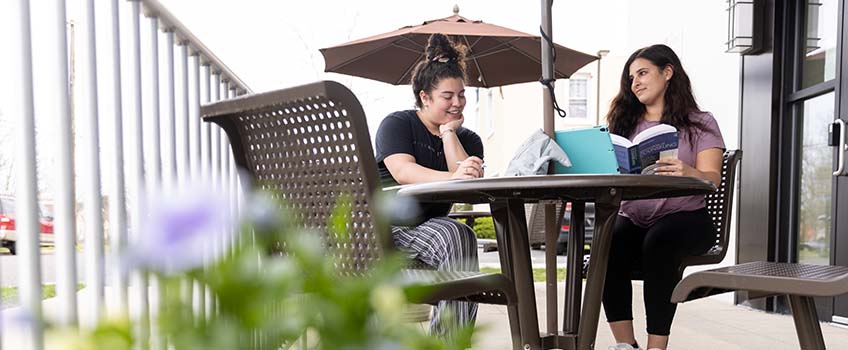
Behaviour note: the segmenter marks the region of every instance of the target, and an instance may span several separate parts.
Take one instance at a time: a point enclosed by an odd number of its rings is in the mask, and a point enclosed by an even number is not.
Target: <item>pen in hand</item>
[[[485,164],[481,164],[481,168],[485,169],[488,166]],[[459,165],[463,162],[461,161],[456,161],[455,164],[457,165]]]

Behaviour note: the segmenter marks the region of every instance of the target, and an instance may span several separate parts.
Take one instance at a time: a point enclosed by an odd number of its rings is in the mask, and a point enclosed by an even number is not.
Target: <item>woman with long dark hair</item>
[[[465,77],[464,48],[455,44],[445,35],[433,34],[429,39],[423,60],[415,66],[411,77],[416,109],[393,112],[382,121],[375,138],[376,158],[383,185],[408,184],[453,179],[469,179],[482,177],[483,143],[476,133],[462,126],[464,121],[463,110],[466,104],[464,83]],[[476,237],[472,228],[447,217],[451,204],[426,205],[420,221],[413,226],[392,226],[393,243],[411,257],[439,270],[479,271]],[[430,327],[431,333],[444,334],[456,326],[474,325],[478,305],[468,302],[442,301],[435,307]]]
[[[640,267],[643,274],[648,340],[647,349],[666,349],[676,305],[670,302],[671,292],[681,278],[679,267],[683,257],[702,254],[714,244],[715,229],[705,206],[705,200],[703,195],[666,199],[623,201],[612,232],[612,242],[603,298],[606,317],[617,344],[609,349],[639,349],[633,329],[631,274],[634,266]],[[719,185],[724,145],[718,125],[712,114],[700,110],[693,95],[690,81],[677,55],[667,45],[653,45],[638,50],[629,57],[622,71],[619,92],[612,102],[607,121],[611,132],[630,139],[643,130],[662,123],[674,126],[678,131],[679,141],[677,158],[667,157],[658,160],[657,175],[698,177]]]

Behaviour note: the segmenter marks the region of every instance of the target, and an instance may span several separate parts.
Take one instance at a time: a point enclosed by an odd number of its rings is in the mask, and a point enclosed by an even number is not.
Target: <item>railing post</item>
[[[49,114],[55,115],[57,128],[57,140],[55,148],[57,162],[56,197],[54,215],[55,256],[57,265],[56,282],[56,292],[59,310],[59,323],[65,326],[76,326],[78,322],[76,254],[76,231],[75,200],[73,140],[71,114],[68,64],[66,59],[68,55],[66,28],[66,6],[64,0],[58,0],[52,11],[56,47],[55,67],[59,83],[49,85],[54,91],[57,100],[54,105],[56,110]]]
[[[178,185],[177,155],[176,126],[175,71],[175,56],[174,52],[175,34],[172,27],[167,27],[162,30],[165,34],[166,40],[165,64],[166,88],[165,102],[166,112],[164,123],[166,132],[165,137],[165,147],[166,156],[164,156],[165,162],[163,165],[163,177],[165,193],[174,193]]]
[[[209,190],[219,191],[218,184],[220,180],[220,147],[218,146],[220,141],[220,128],[216,125],[210,125],[211,132],[210,143],[210,152],[211,154],[209,172],[210,171],[209,185],[214,187]],[[221,73],[216,71],[212,76],[212,83],[210,87],[212,92],[210,102],[216,102],[221,100]],[[211,244],[213,257],[219,257],[223,251],[223,247],[220,241],[213,241]],[[210,303],[210,309],[206,312],[210,315],[217,313],[217,299],[215,295],[211,295],[209,299]]]
[[[189,82],[189,51],[188,42],[181,40],[177,43],[180,48],[180,70],[181,76],[180,80],[181,84],[180,89],[181,94],[180,99],[182,102],[182,111],[179,119],[182,126],[182,139],[180,143],[182,151],[178,162],[179,166],[178,177],[181,185],[188,183],[192,177],[191,170],[192,159],[191,152],[191,123],[190,119]]]
[[[192,66],[194,86],[193,105],[189,119],[193,136],[191,153],[192,157],[191,165],[192,181],[201,181],[202,177],[203,145],[203,140],[201,122],[199,114],[199,109],[201,101],[202,88],[201,77],[201,58],[199,53],[193,54]],[[193,289],[193,303],[192,308],[195,313],[195,326],[202,325],[205,321],[205,317],[206,289],[199,282],[195,281]],[[204,259],[204,266],[207,265],[208,259]]]
[[[201,101],[201,58],[199,54],[195,52],[190,54],[191,59],[189,64],[192,75],[189,79],[192,83],[193,93],[191,101],[187,101],[187,105],[190,106],[187,119],[190,132],[189,133],[190,138],[188,151],[190,162],[190,176],[194,181],[201,180],[201,159],[202,155],[201,144],[202,122],[200,118],[199,112]]]
[[[148,164],[150,165],[147,187],[146,185],[147,190],[154,192],[162,188],[162,163],[160,133],[160,105],[159,88],[160,84],[159,77],[159,44],[158,40],[159,30],[159,22],[157,17],[153,16],[149,18],[150,38],[150,48],[151,46],[150,59],[151,69],[150,74],[150,99],[151,103],[150,110],[150,119],[153,125],[151,125],[150,140],[152,148],[152,159]]]
[[[207,123],[201,122],[200,147],[200,165],[204,183],[212,183],[212,123]],[[203,92],[203,103],[207,103],[212,102],[212,67],[207,64],[203,64],[204,69],[203,78],[203,86],[206,88]]]
[[[159,193],[165,190],[170,190],[170,181],[166,181],[165,171],[170,174],[170,168],[163,162],[163,151],[161,145],[160,85],[159,74],[159,20],[157,15],[154,13],[149,15],[150,23],[151,49],[151,95],[153,103],[152,110],[155,117],[151,118],[154,123],[151,133],[154,161],[150,163],[155,169],[151,171],[154,179],[151,185],[147,186],[148,192]],[[167,345],[166,340],[162,334],[160,325],[156,321],[151,321],[151,345],[154,350],[165,350]],[[160,279],[154,277],[150,280],[156,293],[160,311],[165,296],[164,285]],[[166,118],[170,119],[173,108],[169,107]],[[168,96],[173,96],[169,83]],[[174,74],[169,74],[170,79]],[[170,52],[172,57],[172,48]]]
[[[41,278],[38,235],[36,165],[32,56],[29,0],[14,1],[13,16],[18,19],[14,37],[17,41],[11,54],[16,61],[13,67],[12,83],[19,82],[20,99],[16,103],[20,114],[17,137],[17,198],[17,217],[16,228],[19,233],[17,242],[20,255],[20,298],[22,310],[32,317],[42,317],[41,300]],[[43,346],[43,329],[38,322],[27,324],[23,335],[24,349],[42,350]]]
[[[124,168],[123,109],[122,105],[123,101],[122,83],[119,4],[118,0],[111,0],[111,9],[112,53],[113,75],[113,83],[112,88],[114,95],[113,103],[114,111],[114,127],[113,131],[115,139],[113,147],[113,154],[112,165],[114,173],[114,181],[112,191],[113,198],[109,202],[111,245],[112,256],[117,260],[124,255],[127,245],[127,221],[126,188]],[[128,297],[128,276],[124,269],[117,263],[113,265],[112,272],[114,276],[113,295],[117,295],[118,307],[123,314],[129,314]]]
[[[145,165],[150,163],[145,159],[144,148],[144,141],[145,137],[143,120],[144,102],[142,94],[143,90],[141,59],[141,41],[140,28],[141,12],[139,0],[129,0],[131,5],[131,20],[132,42],[131,61],[133,74],[134,96],[134,103],[133,128],[135,132],[133,155],[134,161],[130,163],[132,167],[131,174],[132,190],[135,200],[135,205],[132,218],[132,233],[135,240],[141,239],[139,228],[145,211],[142,199],[145,188]],[[146,274],[140,271],[132,271],[132,278],[137,292],[138,308],[139,312],[135,329],[139,342],[139,350],[149,350],[150,328],[150,312],[148,285],[148,278]]]
[[[212,147],[212,127],[211,123],[202,123],[202,140],[201,144],[202,154],[201,158],[203,183],[208,185],[212,183],[212,158],[213,154]],[[205,71],[203,75],[205,78],[204,84],[205,90],[203,99],[206,104],[212,102],[213,80],[214,82],[212,68],[208,63],[204,63]],[[201,304],[203,314],[206,315],[204,321],[212,314],[213,306],[215,302],[211,290],[207,288],[204,291],[204,303]],[[215,242],[207,242],[209,250],[214,252]]]
[[[88,103],[89,111],[86,115],[85,122],[88,134],[84,139],[83,146],[87,161],[87,168],[82,177],[88,184],[82,188],[85,192],[84,199],[84,208],[87,237],[85,243],[87,279],[88,283],[86,287],[92,291],[91,304],[91,310],[94,317],[93,325],[97,324],[97,319],[104,314],[104,298],[105,278],[103,252],[103,226],[100,161],[99,116],[99,109],[97,60],[95,0],[88,0],[86,4],[85,19],[87,37],[88,41],[87,46],[88,61],[87,70]]]
[[[188,69],[189,51],[188,42],[181,39],[177,43],[180,49],[180,54],[179,58],[180,66],[180,97],[182,109],[179,118],[181,126],[181,137],[179,141],[180,148],[179,153],[177,177],[179,186],[185,186],[192,181],[191,167],[192,169],[191,144],[191,126],[189,108],[190,103],[189,98],[189,74]],[[180,299],[188,305],[193,306],[193,295],[194,281],[187,276],[182,282],[180,290],[182,294]],[[195,313],[193,311],[190,316],[194,317]]]

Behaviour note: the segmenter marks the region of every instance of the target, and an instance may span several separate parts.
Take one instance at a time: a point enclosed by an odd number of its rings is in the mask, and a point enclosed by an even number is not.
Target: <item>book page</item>
[[[657,135],[668,133],[673,133],[677,131],[676,127],[666,124],[660,124],[644,130],[635,136],[632,142],[634,144],[638,144],[645,140],[649,139]]]
[[[627,139],[619,135],[610,133],[610,137],[613,144],[614,145],[618,145],[627,148],[631,147],[634,143]]]

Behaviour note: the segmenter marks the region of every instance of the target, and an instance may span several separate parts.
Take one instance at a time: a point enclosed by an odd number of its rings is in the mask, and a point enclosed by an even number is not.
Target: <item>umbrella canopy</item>
[[[441,33],[451,36],[454,41],[463,44],[468,48],[466,60],[468,80],[465,85],[476,87],[492,87],[539,80],[542,75],[541,39],[536,36],[495,25],[467,19],[458,15],[456,9],[453,16],[441,19],[427,21],[420,25],[404,27],[394,31],[319,50],[325,58],[325,71],[363,77],[396,85],[409,84],[413,68],[422,59],[429,36],[434,33]],[[598,58],[555,44],[556,59],[555,68],[555,78],[567,78],[577,70]]]

